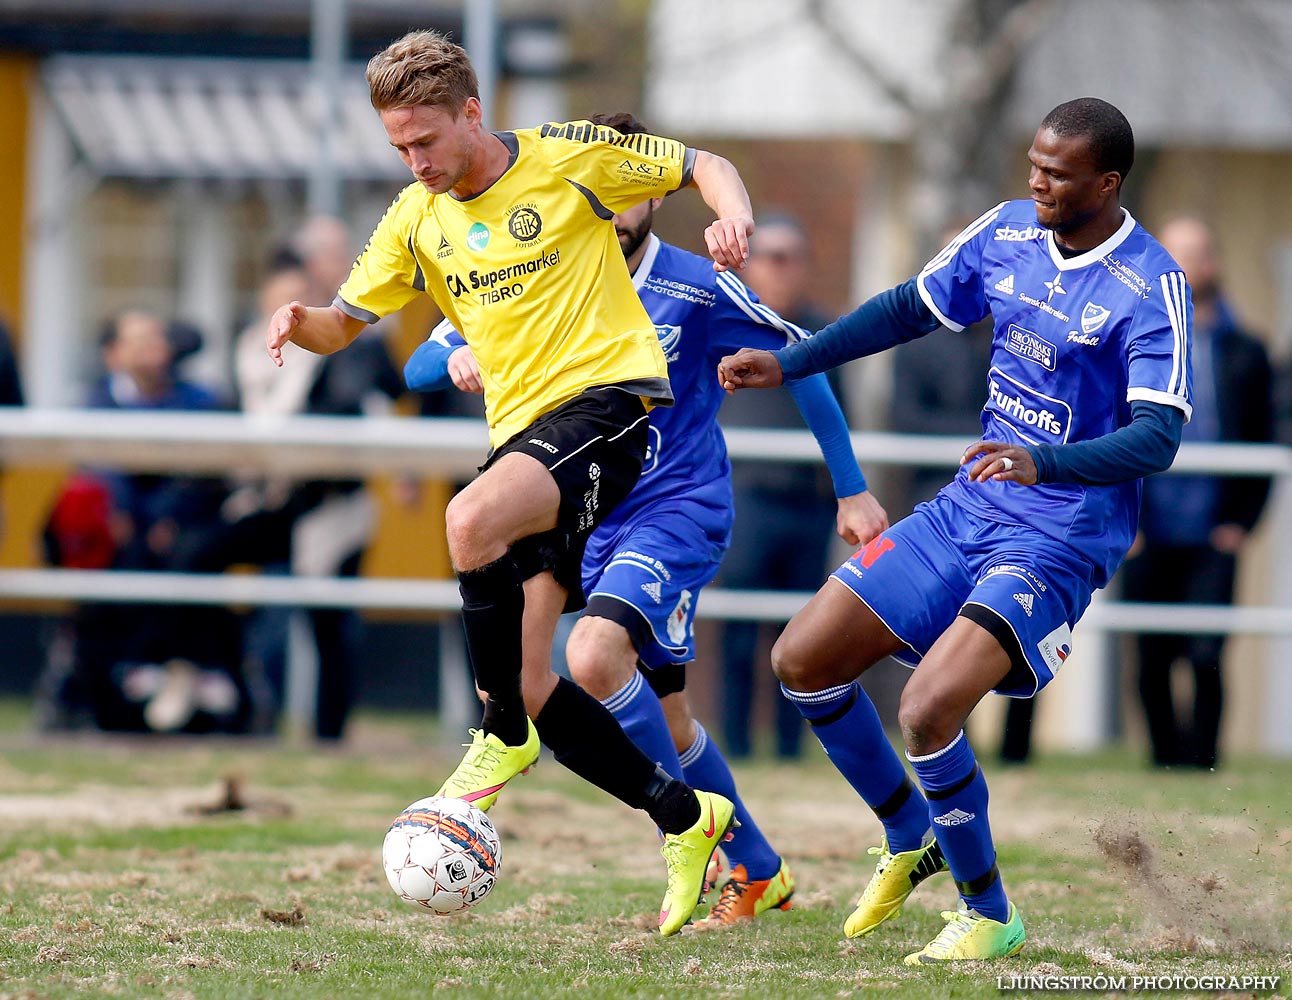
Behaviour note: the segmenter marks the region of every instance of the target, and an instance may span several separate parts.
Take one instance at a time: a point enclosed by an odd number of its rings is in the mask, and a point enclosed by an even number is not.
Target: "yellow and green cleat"
[[[924,847],[895,854],[889,852],[886,836],[879,847],[868,849],[868,853],[879,857],[876,869],[853,911],[845,921],[844,930],[847,937],[860,937],[870,934],[886,921],[896,916],[915,887],[931,876],[948,870],[942,852],[935,839]]]
[[[992,960],[1013,956],[1021,951],[1026,941],[1026,935],[1022,921],[1014,904],[1009,903],[1009,919],[1005,924],[983,916],[967,908],[962,899],[957,911],[943,911],[941,915],[947,922],[940,933],[920,951],[906,956],[903,963],[914,966],[921,964],[954,961]]]
[[[752,919],[772,909],[789,910],[795,887],[794,877],[787,863],[782,860],[779,870],[772,878],[763,880],[750,880],[744,864],[736,865],[723,885],[718,899],[705,917],[696,923],[696,929],[710,930]]]
[[[668,936],[676,933],[690,920],[706,889],[706,874],[713,854],[737,824],[734,818],[734,805],[729,799],[714,793],[695,791],[700,807],[700,818],[693,826],[679,834],[665,834],[661,851],[667,865],[668,887],[659,912],[659,928],[662,935]]]
[[[522,746],[509,747],[493,734],[486,734],[481,730],[470,730],[473,739],[460,763],[436,794],[442,796],[464,799],[486,811],[491,807],[506,784],[513,778],[528,771],[537,762],[540,752],[540,741],[532,721],[527,719],[527,740]]]

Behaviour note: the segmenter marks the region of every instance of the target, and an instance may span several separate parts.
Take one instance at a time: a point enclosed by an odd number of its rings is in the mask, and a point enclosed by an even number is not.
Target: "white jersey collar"
[[[1137,223],[1130,213],[1123,208],[1123,222],[1116,232],[1097,247],[1073,257],[1065,257],[1057,248],[1054,230],[1047,231],[1046,242],[1052,262],[1061,271],[1076,269],[1086,266],[1099,260],[1115,250],[1129,235]]]
[[[652,232],[648,235],[646,248],[637,268],[632,277],[634,289],[640,292],[647,278],[651,272],[662,241]]]

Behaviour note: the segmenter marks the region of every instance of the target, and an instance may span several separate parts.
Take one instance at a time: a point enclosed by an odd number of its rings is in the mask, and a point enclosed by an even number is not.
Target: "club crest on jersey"
[[[678,349],[682,332],[681,325],[656,324],[655,328],[661,349],[668,363],[672,363],[678,359],[680,353]]]
[[[518,245],[527,246],[531,245],[538,239],[543,227],[541,216],[533,206],[524,205],[518,207],[513,210],[508,220],[508,229],[513,238],[517,241]]]
[[[1089,336],[1102,327],[1110,315],[1110,310],[1089,301],[1084,307],[1080,319],[1082,331]]]

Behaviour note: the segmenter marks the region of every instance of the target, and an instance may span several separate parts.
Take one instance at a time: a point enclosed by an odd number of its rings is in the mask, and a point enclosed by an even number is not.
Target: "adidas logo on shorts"
[[[661,601],[661,583],[657,581],[652,582],[641,585],[641,589],[658,605]]]
[[[1030,593],[1015,593],[1014,598],[1022,607],[1029,619],[1032,615],[1034,596]]]

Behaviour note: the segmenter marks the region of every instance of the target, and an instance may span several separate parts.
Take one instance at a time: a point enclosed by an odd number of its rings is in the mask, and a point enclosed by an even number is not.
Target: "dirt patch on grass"
[[[1138,905],[1143,925],[1139,933],[1130,936],[1131,943],[1151,950],[1193,953],[1270,948],[1279,943],[1262,917],[1276,901],[1266,898],[1257,879],[1252,879],[1241,893],[1228,890],[1229,878],[1212,866],[1204,867],[1197,847],[1174,846],[1172,828],[1161,834],[1148,833],[1132,823],[1106,821],[1093,831],[1093,840],[1108,867],[1118,875]]]

